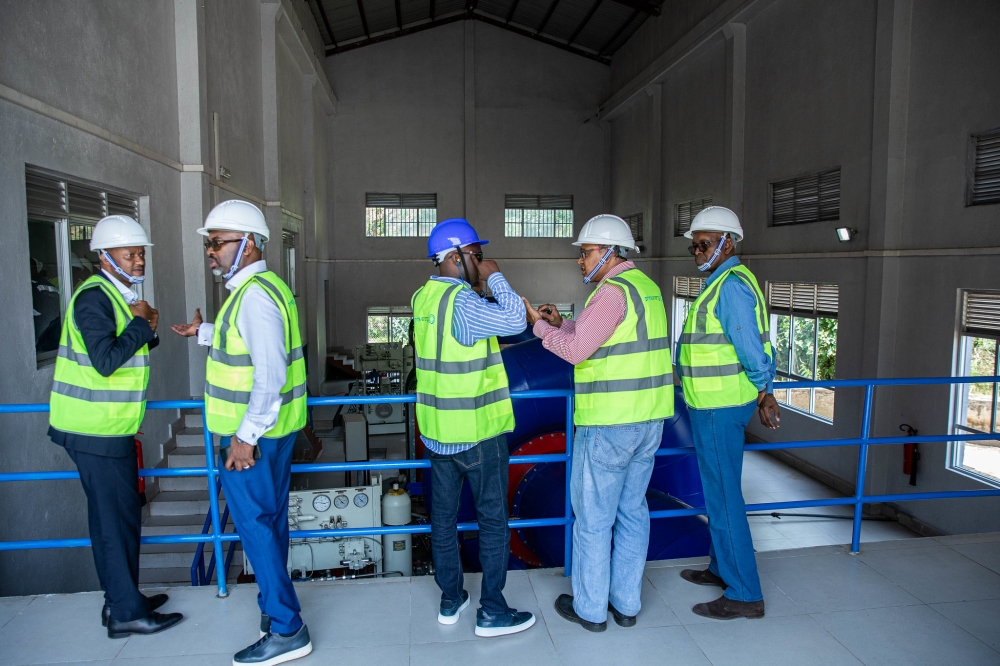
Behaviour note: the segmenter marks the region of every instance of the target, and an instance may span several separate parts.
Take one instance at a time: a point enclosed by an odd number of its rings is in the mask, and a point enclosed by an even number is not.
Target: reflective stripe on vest
[[[573,368],[576,395],[574,419],[576,425],[619,425],[667,418],[673,415],[674,388],[671,369],[670,338],[661,292],[654,282],[637,269],[631,269],[605,281],[621,288],[626,296],[626,315],[608,341],[586,360]]]
[[[273,272],[267,271],[252,275],[230,295],[217,317],[206,369],[205,408],[209,430],[220,435],[232,435],[238,430],[250,400],[253,383],[253,363],[246,345],[238,330],[237,319],[245,294],[251,284],[257,284],[268,294],[278,307],[283,319],[287,370],[285,383],[281,390],[281,405],[276,424],[262,436],[270,438],[282,437],[304,427],[306,420],[306,370],[299,329],[297,309],[293,295],[283,281]]]
[[[769,322],[764,297],[753,274],[744,265],[738,264],[718,277],[704,290],[690,307],[681,337],[677,368],[684,391],[685,400],[690,407],[704,409],[731,407],[745,404],[757,398],[758,390],[750,381],[737,356],[735,348],[725,335],[720,321],[715,314],[723,282],[732,274],[749,286],[755,297],[755,311],[760,339],[767,354],[773,358],[769,330]]]
[[[83,282],[74,294],[63,323],[50,398],[50,425],[62,431],[95,436],[126,436],[136,434],[144,416],[149,370],[148,347],[144,346],[107,378],[102,376],[95,368],[75,320],[76,299],[87,289],[98,288],[110,299],[115,316],[117,335],[121,335],[133,317],[127,303],[117,288],[102,277],[92,276]]]
[[[469,347],[460,344],[452,334],[455,299],[463,286],[439,280],[431,280],[413,295],[415,361],[417,384],[416,416],[421,433],[438,442],[449,444],[477,443],[514,429],[514,419],[507,378],[497,338],[482,340]]]

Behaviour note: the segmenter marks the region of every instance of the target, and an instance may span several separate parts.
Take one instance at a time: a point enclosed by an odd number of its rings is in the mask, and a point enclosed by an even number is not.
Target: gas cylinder
[[[382,571],[400,571],[406,576],[412,576],[412,536],[408,533],[402,534],[385,534],[382,537],[383,552]],[[384,526],[396,526],[407,525],[411,518],[411,502],[409,496],[405,490],[401,488],[399,483],[393,483],[392,488],[385,493],[382,500],[382,518]]]

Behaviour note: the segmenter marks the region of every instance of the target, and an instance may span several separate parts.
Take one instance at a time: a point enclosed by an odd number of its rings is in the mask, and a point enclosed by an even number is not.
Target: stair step
[[[186,428],[176,434],[175,439],[177,448],[186,448],[199,447],[203,450],[205,445],[203,431],[201,427],[195,428]],[[221,436],[217,435],[213,435],[213,440],[215,448],[220,447]]]
[[[168,454],[168,467],[173,468],[202,467],[206,465],[205,451],[203,447],[195,446],[177,447]],[[214,453],[218,454],[218,448],[216,448]]]
[[[160,492],[149,505],[150,516],[187,515],[200,515],[204,517],[209,509],[209,498],[208,489],[203,490],[171,491]],[[220,512],[225,506],[225,500],[220,499]]]
[[[189,586],[191,581],[190,568],[191,561],[188,561],[186,565],[181,567],[153,568],[140,568],[139,577],[140,586],[149,587],[155,586],[162,587],[162,583],[171,583]],[[234,556],[227,578],[229,582],[234,582],[241,570],[243,565],[242,556],[238,559]]]
[[[199,476],[193,476],[189,477],[161,477],[159,482],[161,491],[178,491],[201,490],[207,490],[207,481],[205,477]]]
[[[190,546],[190,550],[174,550],[159,552],[140,552],[140,569],[171,568],[190,567],[192,563],[196,549],[196,544],[169,544],[173,546]],[[206,544],[203,552],[206,566],[210,560],[213,549],[211,544]],[[233,562],[242,562],[242,551],[238,543],[234,551]],[[228,552],[228,545],[224,545],[222,553]],[[166,546],[158,546],[162,549]]]
[[[203,424],[202,414],[200,412],[196,413],[184,414],[184,428],[201,428]]]

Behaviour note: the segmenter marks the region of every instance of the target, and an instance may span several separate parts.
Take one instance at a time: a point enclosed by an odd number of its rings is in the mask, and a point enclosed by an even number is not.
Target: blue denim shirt
[[[772,392],[772,383],[776,374],[776,364],[774,359],[768,357],[760,340],[755,312],[756,298],[750,287],[742,280],[734,275],[730,275],[721,287],[715,315],[719,319],[726,337],[734,346],[739,360],[746,372],[749,379],[759,391],[767,389],[768,394]],[[706,280],[705,289],[728,269],[740,264],[738,257],[734,256],[719,265]]]

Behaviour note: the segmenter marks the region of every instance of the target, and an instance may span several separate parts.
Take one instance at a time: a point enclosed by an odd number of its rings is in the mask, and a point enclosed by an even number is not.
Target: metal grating
[[[995,203],[1000,203],[1000,128],[985,133],[972,136],[972,155],[971,176],[969,184],[968,205],[975,205]]]
[[[812,314],[837,315],[839,308],[839,288],[835,285],[800,283],[787,283],[776,282],[768,284],[768,307],[778,310],[794,311]]]
[[[557,210],[572,210],[573,206],[573,195],[521,195],[505,195],[505,209],[534,209]]]
[[[703,289],[705,282],[705,278],[696,278],[692,277],[676,276],[674,279],[674,290],[675,296],[688,299],[696,299]]]
[[[678,203],[675,207],[675,236],[680,237],[690,230],[691,223],[696,215],[704,209],[712,205],[712,197],[703,197],[705,198],[695,199]]]
[[[403,194],[381,193],[366,193],[366,208],[378,207],[385,208],[437,208],[437,203],[436,194],[432,193],[424,194]]]
[[[778,225],[794,224],[838,220],[840,216],[840,167],[820,171],[777,182],[771,183],[771,225]]]
[[[963,301],[962,332],[968,334],[983,334],[996,335],[1000,334],[1000,293],[980,292],[963,292]]]

